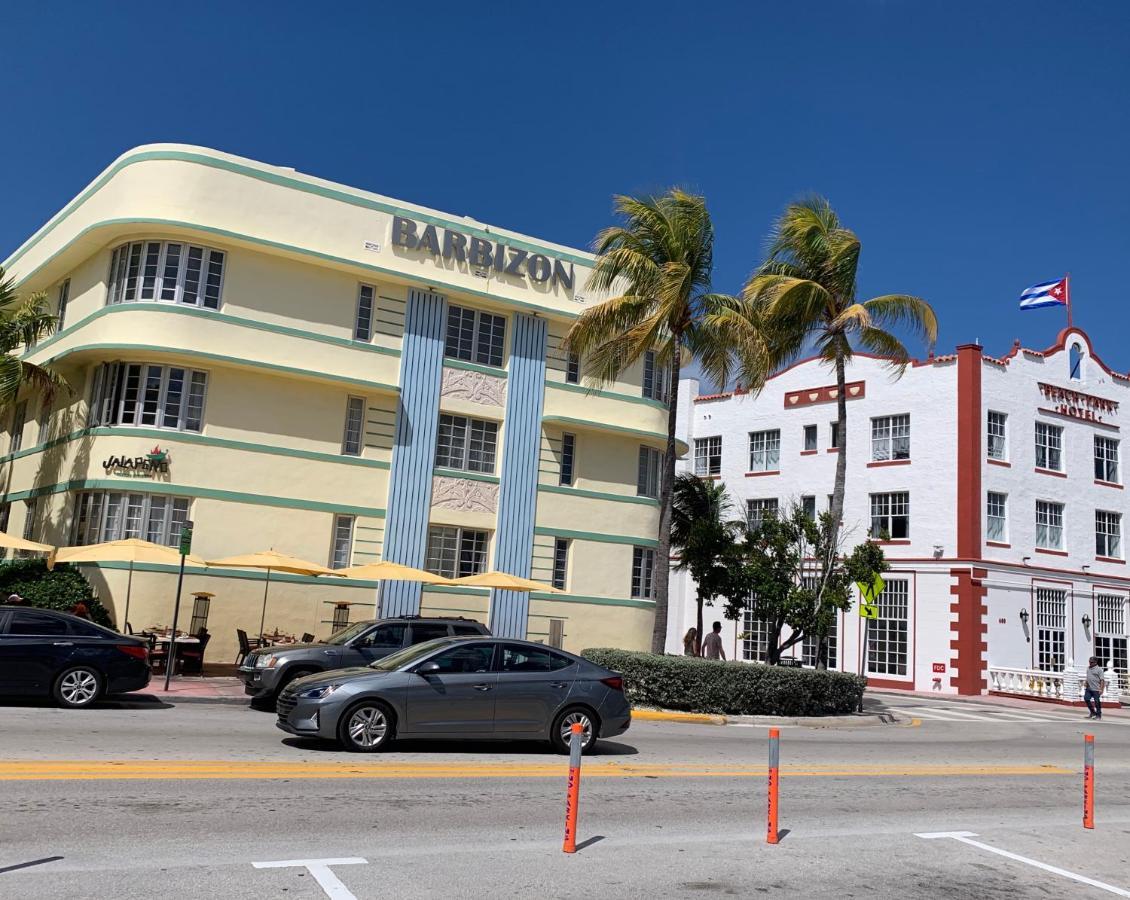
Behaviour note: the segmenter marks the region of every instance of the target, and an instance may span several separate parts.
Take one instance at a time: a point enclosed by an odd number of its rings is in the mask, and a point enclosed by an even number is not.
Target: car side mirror
[[[427,662],[423,664],[415,670],[416,674],[423,675],[424,676],[440,672],[441,668],[438,662]]]

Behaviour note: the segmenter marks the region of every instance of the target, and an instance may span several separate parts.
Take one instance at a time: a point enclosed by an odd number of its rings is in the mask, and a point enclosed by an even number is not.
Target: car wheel
[[[556,750],[560,753],[566,754],[570,753],[571,733],[572,725],[576,723],[582,725],[582,753],[589,753],[596,744],[599,727],[599,721],[589,709],[581,707],[571,707],[561,712],[554,721],[550,735],[551,742]]]
[[[391,742],[394,732],[394,717],[390,707],[379,701],[363,701],[347,710],[339,720],[338,735],[341,744],[348,750],[354,752],[374,752],[382,750]]]
[[[102,677],[96,670],[85,666],[76,666],[63,671],[56,680],[53,690],[53,696],[60,705],[66,708],[81,708],[89,706],[98,699],[103,689]]]

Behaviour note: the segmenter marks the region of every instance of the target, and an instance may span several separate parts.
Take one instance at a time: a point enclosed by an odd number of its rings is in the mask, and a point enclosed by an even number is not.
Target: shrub
[[[694,712],[749,715],[811,716],[849,714],[857,710],[866,682],[858,676],[839,672],[707,660],[691,657],[667,656],[605,648],[583,650],[583,658],[623,674],[626,693],[631,704]]]
[[[111,617],[105,607],[94,596],[92,588],[80,571],[67,565],[62,565],[49,572],[42,557],[6,561],[0,564],[0,603],[4,603],[10,594],[17,593],[27,601],[31,606],[68,612],[80,601],[86,604],[92,620],[97,624],[112,627]]]

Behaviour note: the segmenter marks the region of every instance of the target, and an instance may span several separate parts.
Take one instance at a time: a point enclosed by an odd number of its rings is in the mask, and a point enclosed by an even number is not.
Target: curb
[[[770,726],[785,725],[816,728],[827,727],[861,727],[898,724],[905,721],[892,712],[856,714],[837,716],[803,717],[784,717],[768,716],[708,714],[632,708],[632,720],[679,722],[687,724],[732,725],[755,725]]]

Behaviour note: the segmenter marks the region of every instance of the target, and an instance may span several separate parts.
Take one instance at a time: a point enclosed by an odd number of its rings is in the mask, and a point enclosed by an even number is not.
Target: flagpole
[[[1070,273],[1068,272],[1065,277],[1065,287],[1067,318],[1067,325],[1069,329],[1073,327],[1072,322],[1072,312],[1070,292]]]

